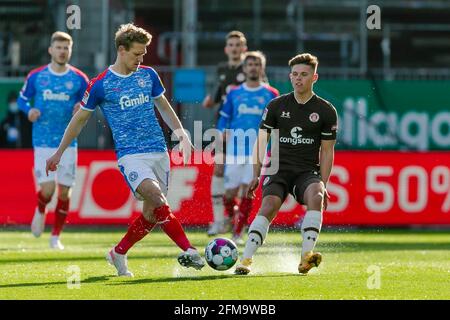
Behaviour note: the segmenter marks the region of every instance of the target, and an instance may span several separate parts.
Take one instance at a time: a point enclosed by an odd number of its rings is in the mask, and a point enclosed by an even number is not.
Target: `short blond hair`
[[[244,46],[245,44],[246,46],[247,42],[245,35],[240,31],[234,30],[230,32],[226,35],[226,41],[231,38],[238,38]]]
[[[121,45],[127,50],[129,50],[133,42],[137,42],[142,44],[149,45],[153,36],[148,32],[142,28],[138,27],[132,23],[130,23],[121,25],[115,34],[115,46],[117,50]]]
[[[56,41],[68,41],[71,46],[73,44],[73,40],[71,36],[68,33],[60,31],[57,31],[53,33],[51,37],[51,44],[52,44]]]
[[[262,67],[265,68],[266,64],[266,58],[264,54],[260,51],[250,51],[244,54],[243,64],[246,65],[249,59],[260,60]]]
[[[314,70],[316,73],[319,62],[317,57],[309,53],[303,53],[297,55],[291,59],[290,59],[288,64],[291,68],[295,65],[300,64],[305,64],[311,66]]]

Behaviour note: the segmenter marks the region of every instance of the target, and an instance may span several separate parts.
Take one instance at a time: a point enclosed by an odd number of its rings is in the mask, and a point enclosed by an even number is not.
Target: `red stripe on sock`
[[[129,227],[127,232],[120,242],[115,248],[116,253],[122,254],[126,254],[131,247],[137,242],[146,236],[153,228],[155,224],[149,222],[145,219],[143,215],[141,215],[135,219]]]

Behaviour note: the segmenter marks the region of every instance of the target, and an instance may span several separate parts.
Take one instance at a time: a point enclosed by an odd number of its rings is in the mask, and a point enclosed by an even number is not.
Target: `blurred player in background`
[[[222,106],[223,99],[233,86],[239,85],[245,81],[245,77],[242,64],[243,56],[247,49],[247,42],[243,33],[239,31],[232,31],[227,34],[224,51],[228,58],[227,62],[219,63],[217,70],[218,80],[218,85],[215,91],[213,99],[210,95],[205,97],[202,105],[206,108],[211,108],[219,104],[219,113]],[[229,231],[232,215],[225,219],[224,214],[223,197],[225,192],[224,187],[224,154],[219,151],[224,149],[220,147],[215,147],[216,152],[215,156],[216,162],[214,167],[214,171],[211,184],[211,190],[213,209],[213,222],[207,232],[211,236]]]
[[[81,103],[81,108],[74,116],[69,124],[59,147],[55,154],[47,160],[47,170],[55,170],[66,149],[78,135],[96,107],[100,107],[112,131],[119,167],[128,185],[139,200],[143,200],[143,213],[133,221],[124,237],[107,255],[107,261],[116,267],[119,276],[134,276],[128,269],[126,252],[137,242],[143,238],[158,224],[162,229],[183,251],[177,258],[182,266],[200,269],[204,266],[204,262],[197,251],[190,243],[179,221],[172,213],[166,198],[169,183],[170,161],[164,136],[153,107],[156,106],[167,124],[178,136],[185,163],[189,160],[193,147],[178,118],[164,95],[165,90],[157,73],[153,68],[140,65],[146,52],[146,47],[150,44],[152,36],[146,31],[131,24],[121,25],[115,36],[115,43],[117,51],[117,58],[115,63],[91,81]]]
[[[331,103],[317,96],[313,91],[313,85],[318,79],[317,68],[319,59],[311,54],[305,53],[294,57],[288,62],[291,69],[290,78],[294,91],[288,94],[283,95],[271,101],[264,112],[261,123],[257,142],[253,151],[254,171],[253,178],[249,187],[249,196],[254,196],[254,190],[258,187],[262,161],[270,134],[272,130],[278,130],[279,136],[279,155],[272,153],[271,158],[279,156],[279,169],[277,173],[265,176],[263,182],[263,198],[260,210],[249,228],[248,238],[240,264],[236,268],[235,274],[249,274],[254,253],[263,243],[267,235],[269,227],[289,193],[301,204],[305,204],[307,208],[301,227],[302,238],[303,236],[301,259],[298,270],[301,274],[305,274],[313,267],[317,267],[322,259],[321,254],[313,251],[321,229],[322,221],[322,213],[327,207],[328,194],[326,188],[333,166],[337,127],[337,115],[336,110]]]
[[[226,158],[224,174],[224,181],[225,191],[224,204],[227,215],[232,216],[239,190],[241,190],[239,209],[234,219],[233,234],[233,240],[238,243],[242,243],[242,235],[252,208],[253,198],[247,197],[248,185],[253,177],[253,167],[251,159],[252,149],[257,137],[261,117],[267,104],[280,94],[275,88],[263,83],[263,79],[266,62],[265,56],[259,51],[246,52],[243,64],[243,70],[247,80],[241,85],[232,89],[227,95],[221,109],[217,129],[225,132],[227,144],[226,149]]]
[[[64,249],[59,237],[66,219],[69,208],[71,188],[74,184],[77,159],[77,144],[76,140],[71,141],[66,152],[62,158],[57,170],[49,175],[45,175],[45,160],[55,152],[63,136],[65,129],[73,115],[77,111],[84,92],[87,88],[88,78],[83,72],[68,64],[71,56],[73,42],[71,36],[64,32],[56,31],[51,38],[51,44],[48,50],[52,60],[49,64],[33,70],[29,73],[17,101],[20,109],[27,115],[29,120],[33,123],[32,136],[34,151],[34,166],[35,176],[39,186],[37,197],[38,204],[31,225],[31,231],[35,237],[39,237],[44,230],[47,211],[46,206],[51,200],[56,188],[55,177],[58,184],[58,199],[55,211],[55,220],[50,241],[50,247],[56,249]]]

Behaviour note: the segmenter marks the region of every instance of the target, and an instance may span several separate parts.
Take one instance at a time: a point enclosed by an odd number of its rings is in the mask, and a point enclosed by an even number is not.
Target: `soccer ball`
[[[207,262],[209,266],[216,270],[220,271],[224,271],[229,269],[234,266],[234,265],[238,259],[238,250],[236,244],[232,240],[224,238],[216,238],[208,243],[205,249],[205,257]]]

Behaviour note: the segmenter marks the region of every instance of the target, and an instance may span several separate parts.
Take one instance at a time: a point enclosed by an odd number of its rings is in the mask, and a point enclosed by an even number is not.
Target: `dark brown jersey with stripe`
[[[271,158],[274,162],[274,157],[279,156],[279,170],[291,170],[300,171],[317,170],[320,168],[319,153],[322,140],[335,140],[337,131],[337,114],[336,110],[332,104],[314,94],[305,104],[299,104],[296,100],[293,92],[274,99],[268,104],[264,112],[260,126],[261,129],[267,129],[272,130],[271,139],[277,139],[279,144],[279,148],[278,152],[272,153]],[[278,128],[278,134],[273,130]]]
[[[226,95],[232,87],[239,85],[245,81],[245,75],[243,72],[243,67],[242,63],[237,66],[230,66],[227,62],[223,62],[218,64],[217,70],[217,74],[219,82],[217,87],[213,98],[215,103],[221,103]]]

